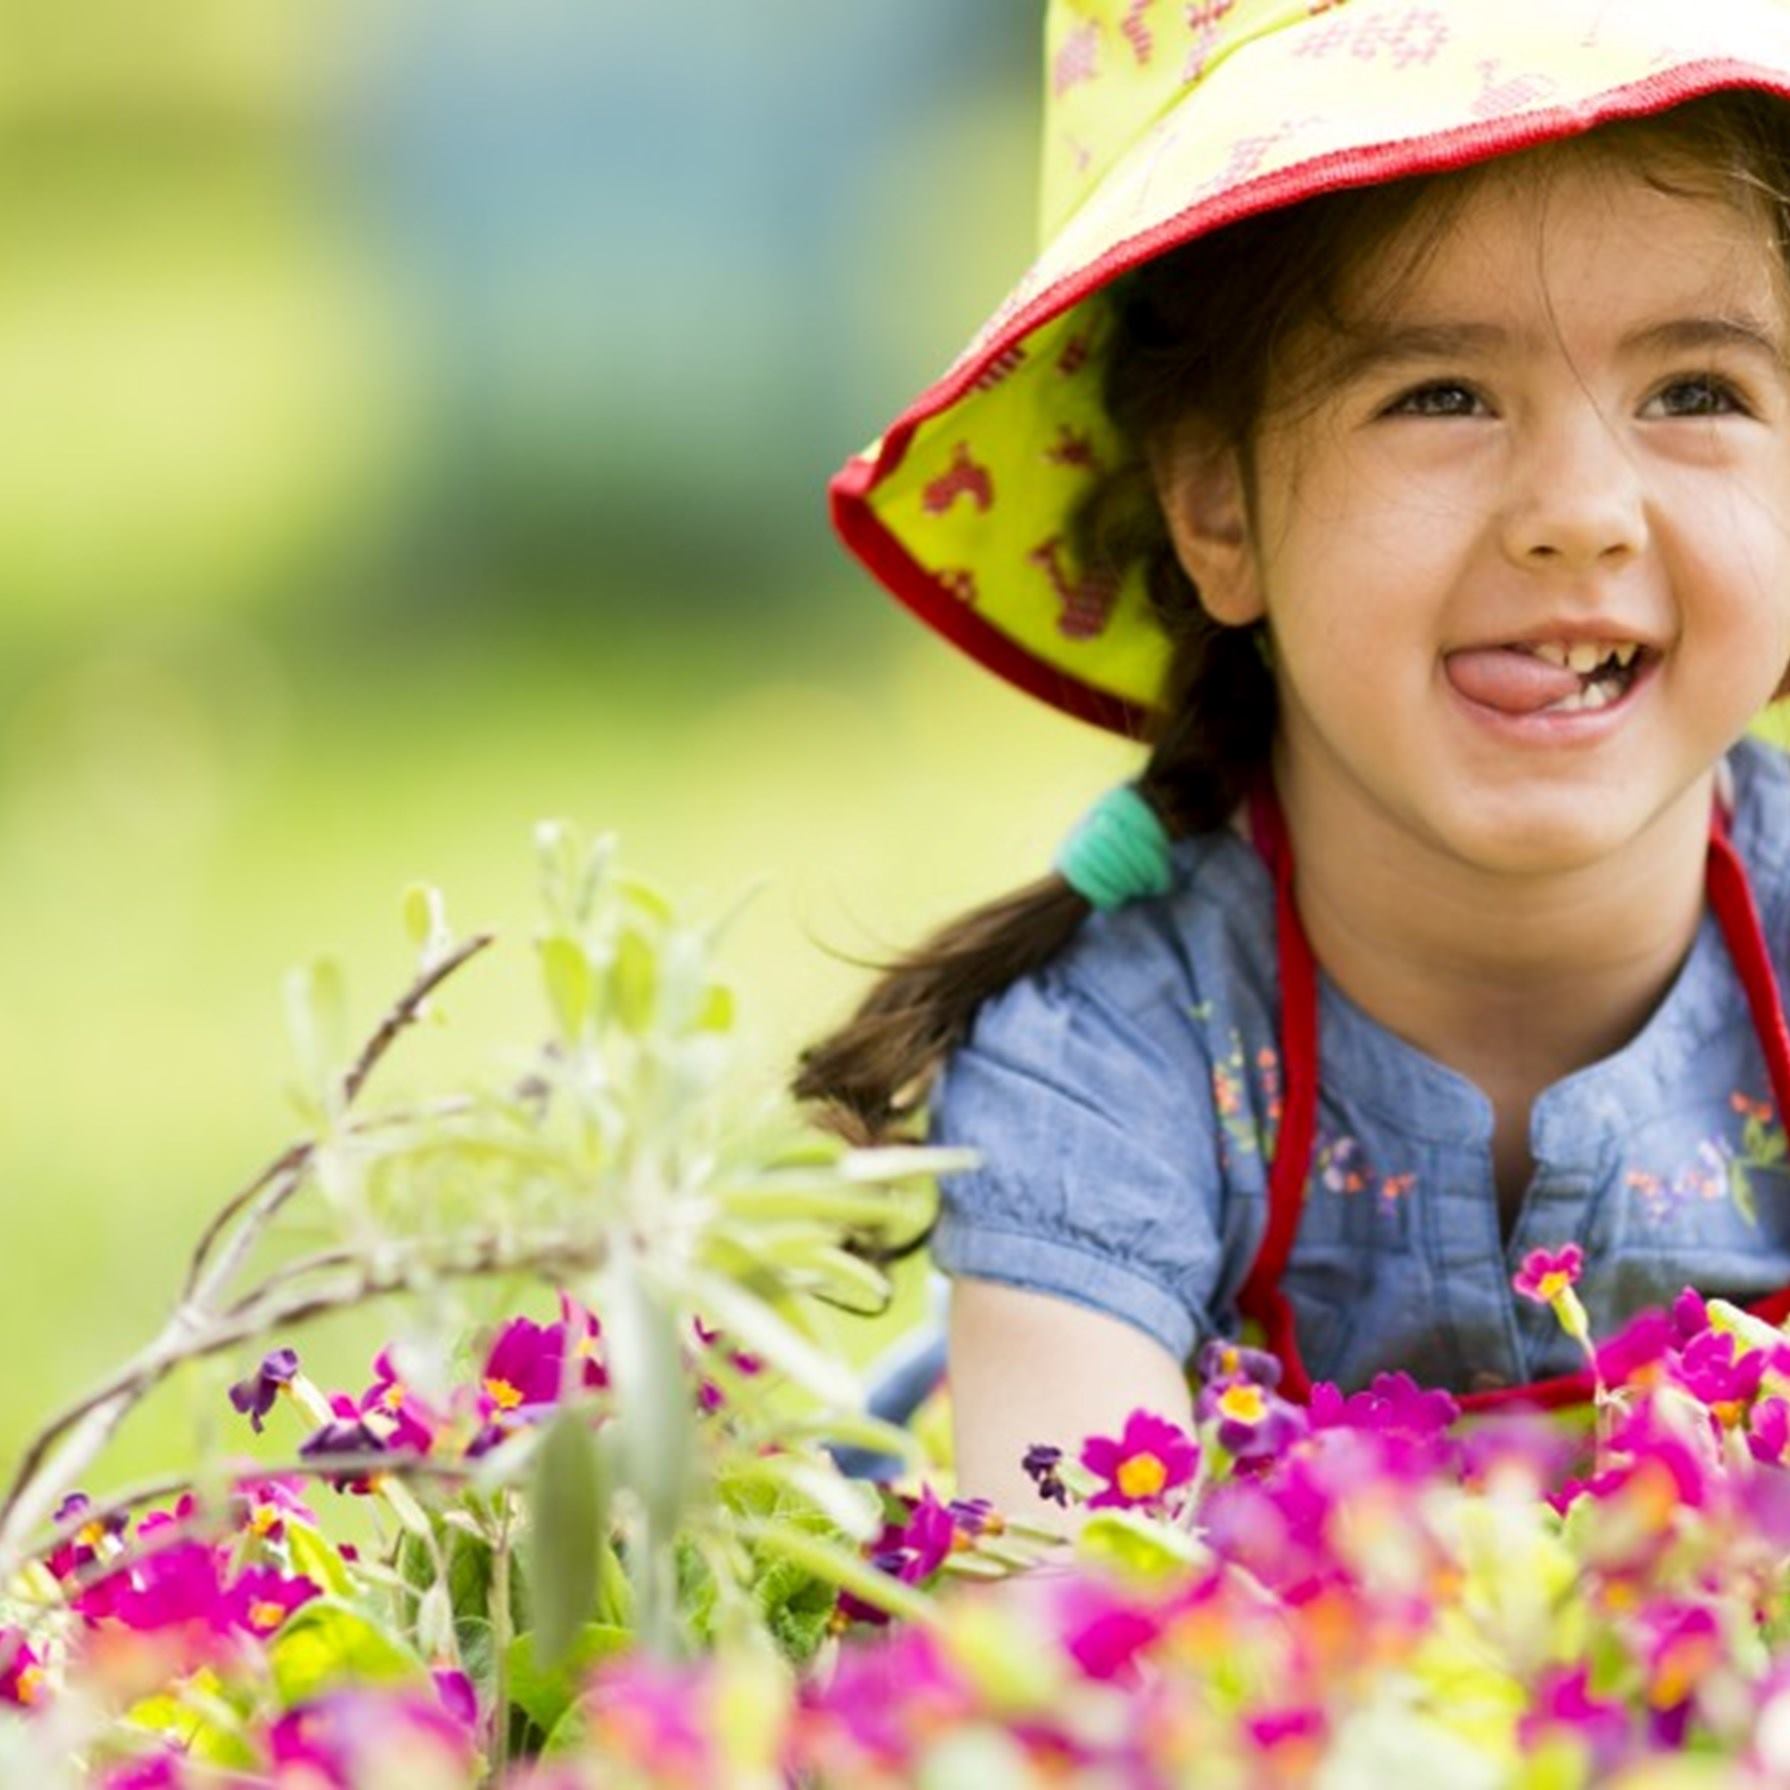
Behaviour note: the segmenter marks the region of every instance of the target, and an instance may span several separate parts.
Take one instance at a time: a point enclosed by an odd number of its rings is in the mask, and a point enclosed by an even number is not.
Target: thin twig
[[[209,1341],[200,1349],[191,1345],[209,1317],[209,1300],[232,1276],[266,1224],[303,1181],[300,1169],[278,1170],[301,1146],[295,1146],[276,1161],[272,1180],[263,1175],[244,1193],[235,1197],[223,1223],[247,1206],[247,1215],[209,1268],[200,1261],[183,1298],[155,1341],[138,1355],[139,1370],[114,1381],[114,1390],[101,1397],[90,1395],[56,1418],[31,1442],[0,1503],[0,1570],[12,1556],[20,1534],[37,1526],[51,1505],[106,1445],[129,1410],[180,1361],[244,1340],[246,1332],[228,1332],[230,1342]],[[345,1112],[396,1037],[415,1020],[425,999],[443,980],[495,940],[491,932],[471,936],[418,977],[391,1008],[342,1080],[342,1107]],[[307,1161],[315,1142],[303,1147]]]

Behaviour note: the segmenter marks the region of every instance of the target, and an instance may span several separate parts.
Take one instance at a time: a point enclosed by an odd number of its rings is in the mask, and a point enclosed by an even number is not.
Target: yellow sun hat
[[[1455,168],[1728,88],[1758,88],[1790,98],[1790,0],[1225,0],[1049,0],[1041,255],[948,371],[830,482],[833,522],[849,548],[921,620],[997,674],[1076,717],[1141,738],[1166,668],[1168,647],[1136,570],[1121,582],[1084,571],[1070,552],[1067,523],[1081,490],[1118,451],[1099,397],[1105,286],[1132,267],[1230,222],[1338,189]]]

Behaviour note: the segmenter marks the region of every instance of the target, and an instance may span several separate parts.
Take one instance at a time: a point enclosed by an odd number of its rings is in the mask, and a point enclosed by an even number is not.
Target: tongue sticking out
[[[1446,656],[1445,665],[1448,678],[1458,692],[1476,702],[1509,714],[1531,714],[1580,691],[1583,681],[1579,674],[1519,649],[1500,647],[1459,651]]]

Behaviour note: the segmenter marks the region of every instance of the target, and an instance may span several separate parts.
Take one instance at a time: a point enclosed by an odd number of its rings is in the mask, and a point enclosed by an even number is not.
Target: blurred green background
[[[891,951],[969,903],[1038,873],[1067,823],[1130,756],[959,662],[853,568],[826,530],[823,480],[948,361],[1030,252],[1039,14],[1035,0],[759,0],[751,7],[644,8],[608,1],[392,4],[0,0],[0,1352],[0,1455],[160,1324],[202,1218],[291,1136],[279,983],[288,966],[321,950],[343,957],[364,1028],[410,974],[397,897],[416,878],[442,885],[458,928],[497,925],[506,941],[382,1073],[385,1095],[436,1084],[534,1032],[532,822],[553,813],[619,832],[627,862],[700,914],[769,877],[727,949],[750,1031],[748,1082],[779,1083],[797,1046],[842,1016],[867,976],[841,957]],[[917,1309],[917,1263],[889,1320],[841,1322],[843,1343],[863,1359]],[[168,1440],[135,1425],[101,1480],[150,1468]],[[366,1329],[318,1345],[344,1381],[365,1363]]]

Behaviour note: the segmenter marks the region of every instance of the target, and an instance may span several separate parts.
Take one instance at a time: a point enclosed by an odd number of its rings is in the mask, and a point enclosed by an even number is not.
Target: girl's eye
[[[1731,414],[1752,415],[1751,409],[1728,381],[1714,374],[1701,374],[1675,380],[1658,392],[1648,405],[1664,404],[1667,417],[1705,417]]]
[[[1466,417],[1476,414],[1483,401],[1470,387],[1457,382],[1439,381],[1414,388],[1393,401],[1382,414],[1440,418]]]

